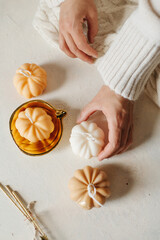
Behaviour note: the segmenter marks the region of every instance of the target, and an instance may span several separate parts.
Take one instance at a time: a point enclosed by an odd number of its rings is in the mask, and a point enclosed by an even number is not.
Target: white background
[[[75,124],[77,116],[85,104],[90,101],[100,88],[103,83],[98,73],[94,67],[77,60],[72,60],[49,46],[32,27],[32,20],[38,4],[38,0],[0,0],[0,125],[0,182],[7,184],[20,193],[27,202],[36,200],[35,210],[50,240],[129,240],[160,240],[160,171],[160,111],[146,96],[142,96],[136,104],[134,116],[135,120],[134,141],[133,147],[124,154],[99,162],[95,159],[85,160],[73,155],[68,141],[71,129]],[[48,85],[43,95],[38,98],[48,101],[55,107],[66,110],[68,114],[63,120],[64,128],[62,139],[56,148],[46,155],[37,157],[30,157],[21,153],[10,136],[9,127],[9,120],[11,113],[21,104],[27,100],[18,94],[13,85],[13,77],[17,68],[25,62],[35,63],[44,67],[48,75]],[[76,169],[81,168],[87,165],[98,166],[107,171],[111,184],[112,197],[106,203],[103,208],[85,211],[69,199],[68,182]],[[24,218],[7,198],[0,191],[0,239],[7,240],[25,240],[32,239],[32,232]],[[102,115],[94,118],[105,130],[106,122]]]

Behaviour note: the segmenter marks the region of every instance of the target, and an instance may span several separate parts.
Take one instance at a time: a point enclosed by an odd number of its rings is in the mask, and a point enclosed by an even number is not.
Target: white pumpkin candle
[[[90,123],[86,121],[85,121],[80,124],[73,127],[70,138],[70,140],[69,140],[71,144],[72,150],[75,154],[88,159],[92,157],[97,157],[100,152],[102,148],[104,145],[104,132],[98,127],[96,123]]]
[[[41,141],[50,137],[51,132],[53,132],[54,128],[54,124],[53,124],[51,116],[50,116],[41,108],[36,107],[34,108],[26,108],[25,111],[20,112],[16,121],[15,124],[16,127],[21,136],[27,139],[31,142],[36,142]]]

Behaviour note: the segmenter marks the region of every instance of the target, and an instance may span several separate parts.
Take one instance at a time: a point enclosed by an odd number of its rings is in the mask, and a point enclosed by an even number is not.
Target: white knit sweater
[[[148,93],[159,106],[160,104],[160,95],[157,95],[157,89],[160,85],[156,83],[160,80],[160,55],[160,0],[140,0],[138,6],[136,0],[97,0],[96,2],[98,13],[99,31],[94,43],[93,46],[99,53],[100,57],[95,63],[95,64],[101,75],[106,85],[107,85],[117,93],[131,100],[136,100],[144,88],[145,84]],[[40,5],[34,20],[34,26],[47,41],[53,46],[58,47],[58,35],[59,5],[64,0],[41,0]],[[147,85],[146,84],[149,78],[151,78]],[[153,73],[154,68],[157,74]],[[154,87],[153,84],[153,79],[154,81]],[[160,88],[158,90],[160,93]]]

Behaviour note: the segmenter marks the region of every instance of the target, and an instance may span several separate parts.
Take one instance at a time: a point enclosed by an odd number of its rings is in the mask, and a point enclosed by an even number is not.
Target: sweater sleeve
[[[139,5],[137,9],[127,20],[117,35],[117,36],[105,55],[98,59],[97,63],[97,67],[106,85],[107,85],[113,90],[125,98],[132,100],[136,100],[139,96],[143,89],[148,79],[153,71],[160,62],[160,0],[140,0]]]
[[[64,3],[64,0],[46,0],[47,3],[50,8],[54,7],[58,7],[63,1]]]

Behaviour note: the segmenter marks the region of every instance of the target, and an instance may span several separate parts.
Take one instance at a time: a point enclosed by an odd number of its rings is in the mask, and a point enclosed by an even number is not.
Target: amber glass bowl
[[[22,151],[26,154],[34,156],[35,155],[41,155],[49,152],[50,151],[57,145],[61,138],[63,129],[62,124],[62,119],[66,114],[67,113],[63,110],[58,110],[48,103],[41,100],[34,100],[27,102],[18,107],[12,114],[10,118],[9,127],[10,125],[10,132],[16,144],[19,148]],[[53,132],[51,133],[49,138],[42,141],[39,141],[35,143],[31,142],[20,135],[18,131],[15,126],[15,122],[18,117],[18,114],[22,111],[29,107],[31,108],[34,107],[40,107],[44,109],[42,110],[45,110],[47,114],[51,116],[55,127]]]

